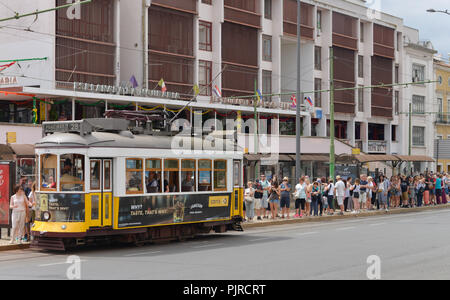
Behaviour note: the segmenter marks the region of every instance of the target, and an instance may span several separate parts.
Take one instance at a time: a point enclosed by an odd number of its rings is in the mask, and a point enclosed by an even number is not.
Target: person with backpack
[[[353,198],[354,210],[352,211],[353,215],[355,213],[359,213],[360,211],[360,203],[359,199],[360,195],[360,179],[356,177],[354,185],[351,188],[353,194]]]
[[[291,185],[287,182],[289,181],[288,177],[284,177],[282,182],[280,185],[280,205],[282,212],[281,211],[282,218],[286,218],[289,219],[290,207],[290,195]]]
[[[327,215],[333,215],[334,213],[334,202],[333,204],[334,198],[334,191],[335,187],[333,183],[333,179],[331,178],[330,178],[326,187],[325,190],[327,197],[328,208],[327,209]]]

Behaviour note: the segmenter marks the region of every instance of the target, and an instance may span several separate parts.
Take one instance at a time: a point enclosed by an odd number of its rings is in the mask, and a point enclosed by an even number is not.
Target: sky
[[[440,10],[445,11],[446,9],[450,12],[450,0],[367,0],[365,5],[375,7],[383,12],[402,18],[405,25],[419,30],[419,34],[420,40],[430,40],[437,51],[445,58],[449,58],[450,48],[450,15],[443,13],[430,13],[425,10],[432,8],[436,10]]]

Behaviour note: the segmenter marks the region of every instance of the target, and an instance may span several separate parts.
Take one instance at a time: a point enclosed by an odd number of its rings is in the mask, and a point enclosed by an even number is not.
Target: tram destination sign
[[[83,128],[82,123],[84,122],[80,121],[64,121],[60,122],[43,122],[43,131],[45,135],[45,133],[64,132],[77,132],[81,133]]]

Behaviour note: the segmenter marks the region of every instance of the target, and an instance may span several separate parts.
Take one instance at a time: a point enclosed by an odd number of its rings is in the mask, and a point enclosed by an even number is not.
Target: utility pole
[[[256,155],[257,155],[259,151],[258,146],[259,141],[258,136],[258,119],[257,110],[258,98],[257,96],[254,102],[254,123],[255,127],[254,132],[254,151]],[[258,179],[259,171],[258,165],[258,161],[256,161],[255,166],[255,180]],[[255,94],[257,94],[257,81],[255,78],[254,85]]]
[[[335,138],[334,115],[334,58],[333,47],[330,47],[330,162],[329,160],[330,170],[329,177],[334,179],[335,167],[335,149],[334,142]]]
[[[296,106],[296,169],[295,173],[296,179],[295,184],[301,176],[301,145],[300,147],[301,139],[301,127],[300,106],[303,100],[301,89],[301,38],[301,4],[300,0],[297,0],[297,88],[296,95],[297,99]]]
[[[412,105],[413,104],[409,103],[409,136],[408,151],[408,155],[411,156],[412,138]],[[411,173],[411,162],[409,162],[409,169]],[[399,172],[400,174],[400,170],[399,168]]]

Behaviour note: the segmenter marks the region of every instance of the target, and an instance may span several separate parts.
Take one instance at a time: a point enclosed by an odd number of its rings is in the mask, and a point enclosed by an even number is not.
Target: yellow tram
[[[156,132],[149,130],[137,132],[131,129],[129,120],[108,118],[76,121],[43,122],[43,138],[35,145],[37,173],[37,199],[36,220],[32,227],[32,247],[61,250],[81,245],[117,241],[140,244],[157,240],[180,239],[214,231],[241,230],[243,193],[243,153],[235,148],[234,142],[230,149],[230,141],[216,138]],[[205,145],[211,146],[211,139],[213,147],[205,150]],[[218,149],[216,144],[221,145],[222,149]]]

